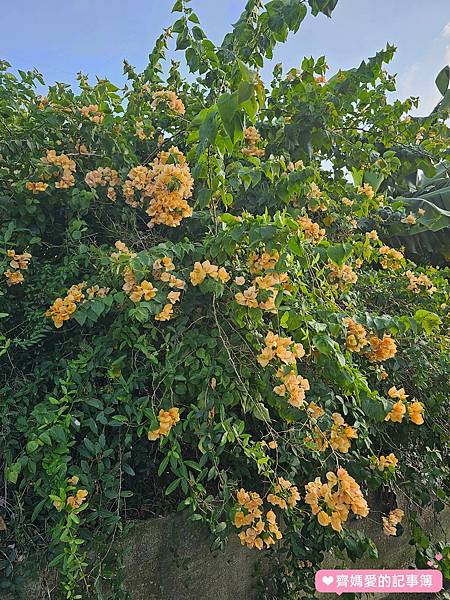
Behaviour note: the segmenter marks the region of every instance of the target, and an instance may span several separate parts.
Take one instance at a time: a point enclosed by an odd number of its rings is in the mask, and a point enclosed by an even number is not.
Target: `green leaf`
[[[446,65],[439,73],[436,78],[435,82],[438,89],[440,93],[444,96],[449,88],[450,80],[450,66]]]
[[[16,484],[19,475],[22,467],[20,462],[15,462],[7,467],[6,470],[6,477],[7,481],[12,482],[10,483]]]
[[[414,319],[429,336],[434,330],[439,328],[442,322],[440,318],[437,314],[431,312],[424,309],[418,309],[414,315]]]
[[[166,488],[165,493],[166,496],[171,494],[180,484],[181,480],[181,478],[179,478],[175,480]]]

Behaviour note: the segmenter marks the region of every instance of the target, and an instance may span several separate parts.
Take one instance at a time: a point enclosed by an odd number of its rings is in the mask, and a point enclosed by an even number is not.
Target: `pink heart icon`
[[[437,561],[441,561],[443,559],[443,555],[441,553],[437,553],[435,556],[435,558]]]
[[[330,575],[331,576],[323,576],[322,578],[322,582],[326,585],[328,586],[332,584],[334,580],[334,577]]]
[[[429,567],[433,567],[434,564],[433,561],[429,560],[428,562],[427,560],[427,564]]]

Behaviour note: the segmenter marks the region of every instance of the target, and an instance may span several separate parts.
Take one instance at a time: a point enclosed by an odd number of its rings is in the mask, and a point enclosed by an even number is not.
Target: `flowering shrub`
[[[81,74],[79,94],[58,83],[43,97],[35,94],[38,72],[13,74],[5,62],[0,63],[0,253],[3,285],[0,289],[1,435],[2,499],[5,589],[20,585],[16,567],[28,552],[39,550],[59,573],[57,597],[99,599],[98,582],[108,579],[116,598],[124,598],[110,550],[127,520],[179,509],[209,526],[215,547],[223,546],[229,536],[238,536],[243,545],[274,556],[262,598],[314,598],[314,575],[327,551],[333,548],[353,559],[377,553],[373,542],[357,528],[369,514],[388,535],[401,535],[408,522],[421,566],[440,554],[436,567],[450,573],[446,547],[433,545],[414,517],[419,507],[429,505],[439,512],[448,502],[449,469],[445,419],[448,414],[448,268],[440,261],[419,265],[391,239],[391,228],[423,227],[434,222],[428,204],[412,215],[405,193],[416,170],[448,180],[448,132],[444,102],[429,117],[404,119],[416,100],[387,102],[395,80],[382,68],[394,55],[391,46],[355,69],[326,78],[326,59],[308,59],[285,75],[278,64],[269,89],[257,72],[277,42],[298,29],[307,12],[305,2],[249,2],[234,29],[218,48],[208,40],[192,10],[179,0],[173,9],[180,16],[158,41],[142,74],[125,63],[126,86],[121,90],[105,79],[93,85]],[[175,63],[164,77],[161,65],[171,37],[194,77],[185,80]],[[393,500],[382,514],[372,501],[377,490],[405,494],[411,505],[404,516]],[[336,1],[308,0],[313,14],[331,14]]]

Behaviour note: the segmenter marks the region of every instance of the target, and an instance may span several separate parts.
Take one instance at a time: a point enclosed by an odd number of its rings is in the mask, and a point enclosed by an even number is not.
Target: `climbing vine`
[[[38,94],[45,82],[37,71],[14,73],[6,62],[0,62],[0,358],[1,468],[1,590],[21,592],[23,559],[39,551],[56,574],[55,598],[98,599],[104,582],[120,598],[119,577],[110,576],[110,551],[129,521],[180,510],[209,526],[215,547],[223,547],[229,537],[238,536],[244,546],[273,555],[275,568],[268,576],[261,598],[294,598],[299,590],[314,599],[314,575],[327,551],[335,549],[353,559],[378,552],[373,542],[358,528],[359,519],[374,519],[387,536],[405,535],[408,523],[417,549],[416,564],[423,567],[438,553],[437,567],[450,576],[450,550],[421,530],[416,517],[421,507],[431,505],[439,513],[448,503],[448,269],[441,255],[416,255],[398,245],[398,237],[448,226],[450,213],[428,202],[408,203],[408,182],[418,170],[442,189],[449,177],[447,94],[429,117],[409,117],[416,99],[387,101],[396,81],[384,68],[395,52],[390,46],[354,69],[329,75],[325,58],[307,59],[287,73],[277,64],[271,82],[262,82],[259,70],[278,43],[297,30],[309,10],[331,16],[336,0],[249,1],[235,27],[218,47],[207,38],[188,2],[176,1],[173,11],[179,16],[158,40],[142,74],[125,62],[126,83],[121,89],[105,79],[93,84],[80,74],[78,91],[59,83]],[[392,500],[383,512],[372,499],[388,491],[406,499],[407,508]],[[166,53],[172,40],[186,66],[167,62]]]

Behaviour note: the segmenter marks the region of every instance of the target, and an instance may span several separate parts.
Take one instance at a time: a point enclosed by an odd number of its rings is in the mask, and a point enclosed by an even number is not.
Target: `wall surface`
[[[129,590],[132,600],[258,600],[257,579],[270,565],[264,559],[264,553],[242,547],[236,535],[232,536],[225,551],[210,552],[208,533],[198,524],[186,521],[182,514],[138,522],[132,526],[121,542],[121,554],[124,567],[123,573],[125,586]],[[380,515],[373,511],[369,518],[360,520],[350,525],[365,531],[374,541],[378,548],[379,558],[375,560],[364,559],[352,566],[356,568],[407,568],[414,563],[414,548],[408,544],[410,537],[408,530],[399,538],[387,537],[382,532]],[[434,540],[450,538],[450,509],[437,515],[430,511],[426,511],[420,516],[424,529]],[[41,571],[40,575],[33,576],[21,600],[52,600],[52,575]],[[323,568],[342,568],[349,567],[330,554],[323,564]],[[383,595],[363,595],[363,600],[384,600]],[[395,595],[389,594],[385,600],[404,600],[405,594]],[[321,600],[335,599],[336,595],[318,594]],[[30,563],[23,570],[28,573],[35,565]],[[435,597],[431,594],[423,596],[420,600]],[[17,600],[10,597],[4,600]],[[298,598],[303,597],[300,591]]]

